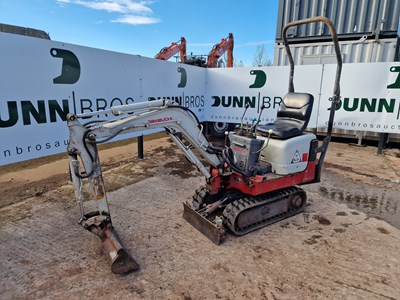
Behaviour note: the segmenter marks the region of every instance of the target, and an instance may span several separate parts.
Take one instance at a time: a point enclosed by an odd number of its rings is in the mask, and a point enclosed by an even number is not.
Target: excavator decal
[[[301,162],[302,161],[298,150],[296,150],[295,154],[291,162],[292,164]]]
[[[160,118],[156,119],[148,120],[149,125],[150,124],[162,122],[170,121],[174,118],[170,117],[163,117],[165,118]]]

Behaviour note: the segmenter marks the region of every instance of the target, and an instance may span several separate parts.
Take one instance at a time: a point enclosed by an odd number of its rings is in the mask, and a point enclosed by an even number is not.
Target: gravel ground
[[[228,236],[222,245],[216,246],[182,219],[182,201],[189,201],[194,191],[205,180],[165,138],[146,141],[146,159],[138,161],[133,158],[135,146],[126,143],[101,152],[114,226],[141,267],[140,271],[124,276],[111,274],[108,258],[102,254],[98,238],[80,227],[78,207],[72,198],[72,189],[68,181],[65,157],[53,161],[29,162],[3,168],[0,173],[0,256],[0,284],[2,299],[210,299],[400,299],[400,231],[398,202],[400,159],[398,150],[387,151],[383,156],[375,155],[376,148],[355,148],[345,144],[331,143],[322,183],[305,186],[309,198],[305,212],[242,237]]]

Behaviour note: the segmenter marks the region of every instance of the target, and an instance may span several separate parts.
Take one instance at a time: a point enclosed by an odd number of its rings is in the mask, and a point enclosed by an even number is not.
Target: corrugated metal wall
[[[346,63],[382,62],[395,61],[398,50],[399,38],[393,38],[391,39],[370,40],[358,41],[340,41],[339,45],[341,50],[343,62]],[[336,63],[336,59],[333,47],[332,42],[325,42],[319,43],[315,42],[311,43],[305,43],[293,44],[290,46],[295,64],[317,64]],[[280,66],[289,65],[284,47],[282,43],[276,43],[274,51],[274,65]]]
[[[282,32],[283,26],[292,21],[303,19],[315,16],[324,16],[330,19],[335,26],[338,34],[344,37],[359,37],[363,35],[372,35],[378,30],[380,35],[390,37],[394,37],[398,32],[400,12],[400,0],[279,0],[279,6],[276,36],[276,42],[282,41]],[[288,30],[288,35],[294,38],[323,38],[329,36],[329,30],[323,24],[313,23],[292,28]]]

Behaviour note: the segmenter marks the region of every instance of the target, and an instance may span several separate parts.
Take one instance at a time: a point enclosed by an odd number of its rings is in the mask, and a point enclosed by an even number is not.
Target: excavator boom
[[[97,235],[101,240],[112,261],[112,272],[117,273],[124,273],[136,270],[139,266],[133,258],[125,249],[112,224],[107,197],[98,154],[97,144],[105,142],[118,135],[124,133],[139,131],[155,128],[164,128],[171,138],[185,154],[187,159],[191,162],[209,179],[211,176],[210,172],[193,152],[192,147],[196,148],[199,153],[211,166],[218,167],[221,163],[220,157],[216,154],[217,150],[208,141],[202,132],[202,126],[198,125],[196,117],[190,110],[179,106],[174,101],[159,100],[155,101],[113,107],[107,111],[91,113],[81,115],[69,114],[66,118],[70,133],[70,141],[68,146],[69,162],[71,178],[75,188],[75,195],[81,210],[80,224],[86,229]],[[82,188],[84,179],[88,181],[93,191],[92,199],[97,203],[97,210],[86,212],[84,205],[85,199]],[[78,119],[94,116],[103,113],[118,115],[125,114],[131,114],[112,121],[96,122],[83,125]],[[180,137],[184,137],[185,141]]]
[[[171,45],[167,47],[162,48],[158,54],[156,54],[155,58],[157,59],[164,60],[168,60],[179,52],[180,53],[180,57],[181,63],[185,63],[186,59],[186,39],[183,37],[181,37],[180,41],[175,42],[171,43]]]
[[[233,34],[229,33],[228,37],[224,39],[221,39],[220,43],[217,44],[213,47],[208,56],[207,67],[209,67],[213,68],[217,67],[218,60],[226,51],[227,53],[227,67],[233,67],[233,53],[234,41]]]

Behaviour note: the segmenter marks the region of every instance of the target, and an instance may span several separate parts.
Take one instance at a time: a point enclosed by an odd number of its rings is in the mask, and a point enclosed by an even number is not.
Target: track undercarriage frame
[[[295,184],[304,183],[304,176],[292,176],[278,177],[269,181],[264,176],[257,176],[245,179],[239,174],[231,174],[230,176],[234,178],[241,178],[242,181],[247,180],[247,184],[239,185],[247,194],[234,188],[237,186],[230,184],[228,188],[223,191],[219,190],[217,194],[212,195],[213,185],[203,186],[196,190],[192,203],[183,203],[183,218],[187,221],[209,239],[217,245],[221,243],[226,235],[227,230],[236,235],[242,235],[292,216],[302,212],[305,206],[307,197],[305,192]],[[314,178],[315,162],[309,165],[309,182]],[[276,189],[277,184],[281,189]],[[261,188],[264,192],[260,193]]]

